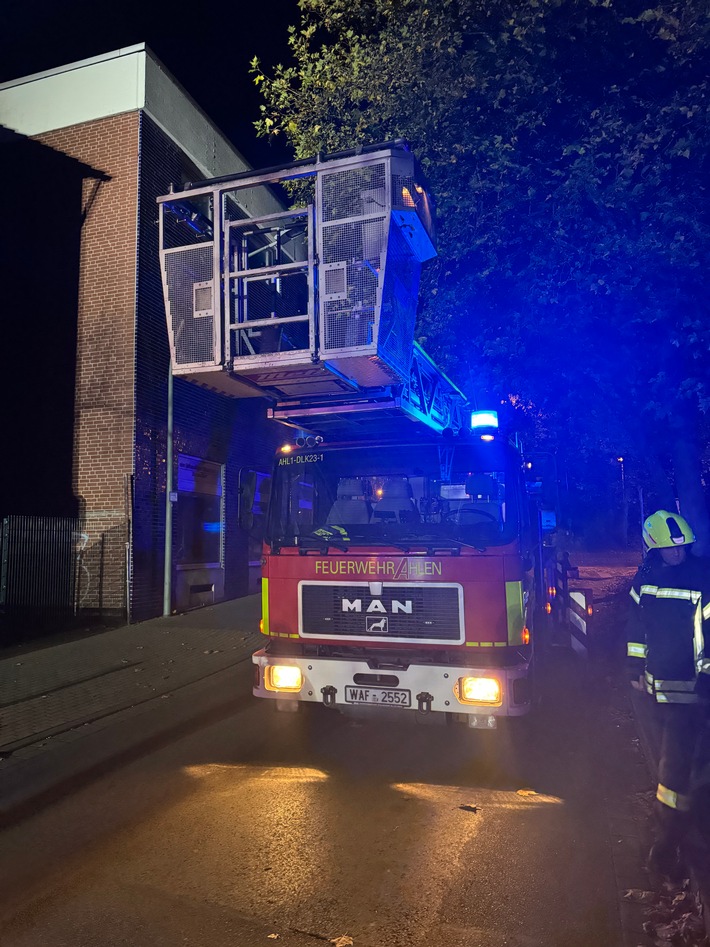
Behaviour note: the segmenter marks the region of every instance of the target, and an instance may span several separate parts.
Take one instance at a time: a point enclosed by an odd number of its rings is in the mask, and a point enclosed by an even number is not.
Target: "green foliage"
[[[422,344],[474,398],[490,394],[536,405],[531,425],[580,448],[642,456],[663,449],[670,418],[710,414],[709,221],[708,200],[710,15],[706,0],[662,1],[652,8],[627,0],[300,0],[301,24],[290,29],[291,63],[266,76],[255,59],[251,71],[264,96],[258,133],[287,139],[297,158],[402,136],[411,143],[436,198],[439,256],[425,274],[419,323]]]

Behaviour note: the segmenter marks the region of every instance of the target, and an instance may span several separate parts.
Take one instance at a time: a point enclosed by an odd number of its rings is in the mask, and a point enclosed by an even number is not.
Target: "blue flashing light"
[[[221,524],[218,520],[218,522],[203,522],[203,531],[209,533],[216,534],[220,532],[221,528]]]
[[[498,413],[495,411],[476,411],[471,414],[471,429],[484,428],[489,428],[498,429]]]

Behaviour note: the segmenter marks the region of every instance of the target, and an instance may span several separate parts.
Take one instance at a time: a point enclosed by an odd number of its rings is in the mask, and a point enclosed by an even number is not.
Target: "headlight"
[[[501,684],[496,678],[478,677],[463,677],[458,679],[455,691],[457,699],[462,703],[485,705],[501,705]]]
[[[303,683],[303,676],[299,667],[288,665],[270,665],[265,668],[265,676],[264,683],[267,690],[283,692],[299,692]]]

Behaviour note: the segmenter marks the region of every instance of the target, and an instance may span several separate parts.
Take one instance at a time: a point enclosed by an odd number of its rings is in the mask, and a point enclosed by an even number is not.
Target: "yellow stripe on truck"
[[[262,616],[261,631],[263,635],[270,635],[269,626],[269,611],[268,588],[268,579],[263,577],[261,581],[262,593]]]
[[[505,584],[508,637],[508,645],[518,645],[523,643],[522,635],[524,626],[524,613],[522,581],[507,581]]]

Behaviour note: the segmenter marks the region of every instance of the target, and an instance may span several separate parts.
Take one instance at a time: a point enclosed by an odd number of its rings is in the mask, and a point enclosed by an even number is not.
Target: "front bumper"
[[[348,660],[341,657],[306,657],[287,655],[269,655],[262,649],[253,654],[252,661],[256,667],[253,694],[258,697],[283,701],[325,703],[332,707],[351,709],[354,705],[345,699],[346,689],[369,687],[376,690],[384,690],[388,687],[411,692],[411,705],[400,709],[460,714],[484,718],[522,716],[530,711],[529,689],[527,685],[529,665],[525,663],[495,668],[411,663],[407,668],[388,669],[384,672],[374,672],[366,661]],[[498,679],[501,690],[501,699],[498,705],[461,703],[457,698],[455,688],[459,678],[472,676]],[[304,682],[298,693],[269,690],[265,685],[266,668],[274,665],[299,667]],[[382,687],[377,678],[378,673],[397,680]]]

